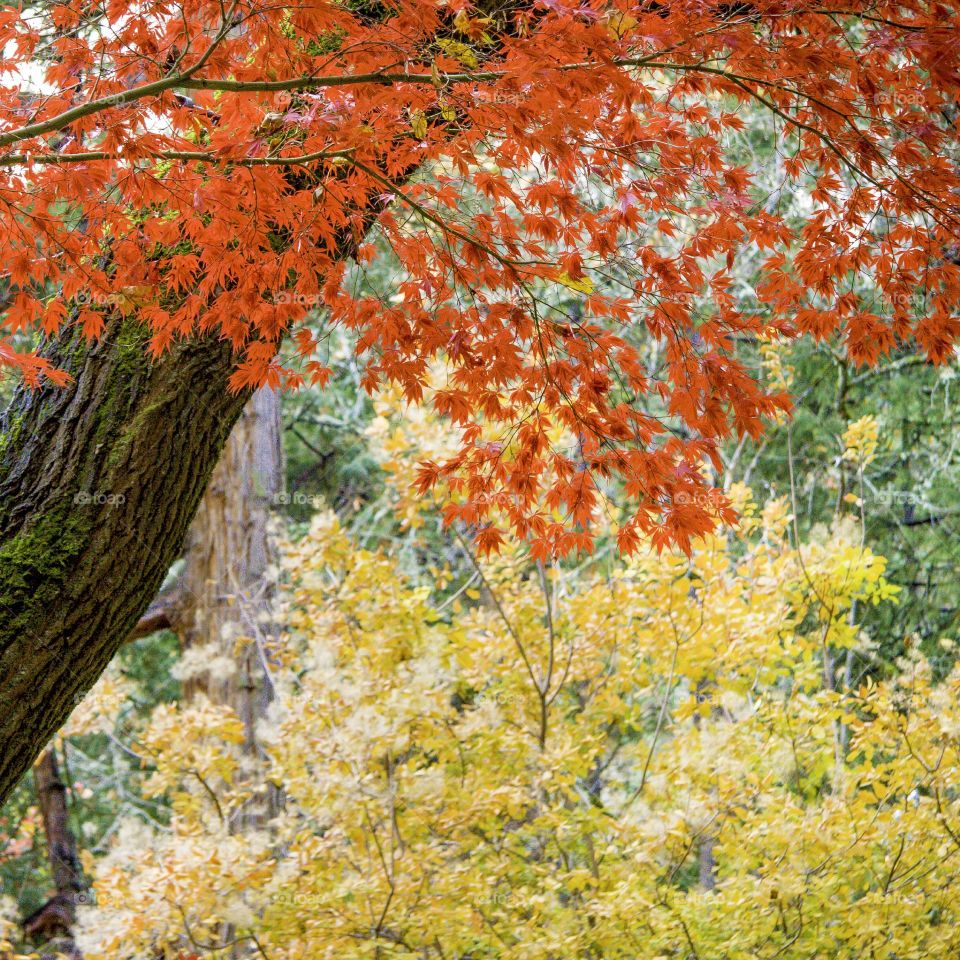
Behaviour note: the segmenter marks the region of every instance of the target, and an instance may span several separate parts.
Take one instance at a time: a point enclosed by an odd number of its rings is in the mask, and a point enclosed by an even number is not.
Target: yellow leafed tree
[[[895,590],[883,579],[884,560],[862,546],[852,525],[820,531],[798,550],[789,543],[787,507],[777,500],[758,510],[744,489],[731,492],[743,516],[740,537],[708,539],[689,557],[647,552],[609,572],[544,569],[512,554],[478,566],[473,586],[454,602],[433,603],[429,584],[407,582],[384,554],[358,548],[330,515],[318,516],[309,536],[288,551],[287,647],[277,661],[273,712],[261,732],[287,808],[263,829],[238,831],[233,826],[253,788],[235,744],[242,731],[228,708],[201,703],[157,712],[139,740],[153,767],[148,789],[172,798],[169,831],[129,825],[95,871],[97,906],[82,913],[80,942],[89,960],[161,956],[262,956],[270,960],[382,958],[725,958],[875,958],[879,960],[954,956],[960,943],[954,884],[960,858],[959,676],[936,685],[919,656],[888,683],[838,690],[822,667],[827,650],[870,651],[850,613],[856,603],[893,601]]]

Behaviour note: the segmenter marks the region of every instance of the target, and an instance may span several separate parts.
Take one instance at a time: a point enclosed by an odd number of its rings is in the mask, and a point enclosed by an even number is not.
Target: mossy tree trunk
[[[183,546],[185,535],[230,431],[251,394],[227,390],[234,359],[228,344],[212,339],[185,341],[153,362],[145,355],[145,334],[134,326],[115,320],[93,344],[73,333],[50,342],[42,353],[74,377],[67,388],[19,389],[0,423],[0,802],[5,799],[135,627]]]

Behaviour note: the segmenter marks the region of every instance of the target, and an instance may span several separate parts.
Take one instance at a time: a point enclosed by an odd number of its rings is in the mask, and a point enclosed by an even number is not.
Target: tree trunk
[[[74,836],[70,828],[65,785],[60,777],[55,749],[52,745],[41,756],[33,769],[36,792],[41,813],[55,893],[46,904],[23,921],[24,933],[32,939],[46,941],[46,950],[71,956],[78,955],[71,936],[76,904],[83,891],[83,879]]]
[[[714,889],[716,885],[716,864],[714,854],[716,839],[714,835],[710,834],[700,841],[698,855],[698,869],[699,881],[702,888],[709,891]]]
[[[76,841],[70,828],[66,786],[61,779],[55,749],[52,745],[41,756],[33,770],[36,791],[46,838],[48,854],[54,885],[58,894],[75,895],[81,892],[83,887],[81,870],[77,853]]]
[[[277,633],[271,612],[274,594],[270,569],[278,560],[268,528],[272,509],[283,486],[281,399],[277,391],[262,389],[252,397],[231,434],[189,532],[185,552],[186,561],[179,587],[182,599],[176,625],[185,648],[204,646],[233,668],[222,673],[204,672],[185,680],[185,700],[204,694],[215,702],[231,706],[243,722],[246,735],[243,749],[252,762],[247,773],[254,778],[264,756],[256,738],[256,723],[265,713],[273,694],[269,673],[272,641]],[[260,823],[275,810],[277,796],[265,783],[264,793],[233,826],[234,830]]]
[[[76,330],[51,342],[42,353],[75,378],[67,388],[19,389],[0,424],[0,787],[1,803],[129,636],[182,548],[184,537],[228,435],[250,394],[227,390],[234,359],[229,344],[212,339],[194,339],[177,345],[154,362],[145,355],[146,332],[116,319],[97,342],[85,342]]]

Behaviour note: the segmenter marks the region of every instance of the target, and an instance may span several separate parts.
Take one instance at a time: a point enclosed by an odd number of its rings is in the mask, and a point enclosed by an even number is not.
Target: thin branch
[[[273,166],[294,166],[320,161],[346,158],[350,156],[351,150],[321,151],[304,155],[264,157],[233,157],[210,152],[162,150],[145,155],[126,156],[120,153],[105,151],[90,151],[77,153],[15,154],[0,155],[0,166],[28,165],[33,163],[49,165],[57,165],[103,161],[119,161],[128,160],[133,163],[142,160],[177,161],[189,161],[227,164],[238,167]]]

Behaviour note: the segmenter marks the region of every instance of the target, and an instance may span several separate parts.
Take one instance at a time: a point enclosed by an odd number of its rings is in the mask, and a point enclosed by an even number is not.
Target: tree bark
[[[717,839],[711,834],[700,841],[698,855],[698,872],[700,885],[705,890],[709,891],[714,889],[716,885],[716,864],[714,854],[714,847]]]
[[[34,780],[45,833],[52,876],[57,893],[74,895],[81,892],[83,885],[75,838],[70,828],[66,786],[61,779],[55,749],[52,745],[41,756],[34,768]]]
[[[0,423],[0,772],[1,803],[131,633],[181,549],[188,528],[224,444],[251,393],[227,390],[234,359],[228,343],[212,339],[194,339],[177,345],[155,361],[145,353],[147,333],[126,321],[114,320],[97,342],[86,342],[76,330],[54,340],[41,352],[75,378],[66,388],[19,389]]]
[[[184,648],[207,646],[234,669],[220,675],[204,672],[185,681],[184,700],[201,695],[232,708],[244,724],[245,738],[242,748],[249,760],[247,775],[262,784],[264,788],[232,826],[236,830],[262,824],[276,809],[278,796],[261,775],[266,757],[257,741],[256,722],[264,716],[273,694],[269,671],[272,643],[277,633],[272,610],[274,591],[270,568],[279,562],[269,529],[272,510],[284,483],[283,472],[281,398],[275,390],[263,389],[254,394],[232,431],[187,537],[184,569],[179,585],[182,598],[176,624]]]
[[[268,567],[276,561],[267,531],[272,506],[282,486],[280,394],[266,389],[257,392],[244,409],[229,438],[186,538],[184,571],[178,586],[182,592],[179,630],[185,647],[213,644],[232,657],[237,635],[255,639],[265,625],[262,619],[269,609],[270,592],[267,580]],[[263,712],[253,705],[247,706],[242,691],[249,685],[242,672],[221,678],[205,676],[188,684],[187,696],[203,691],[217,701],[237,708],[241,716]]]
[[[33,769],[36,792],[46,840],[48,858],[55,889],[54,895],[39,909],[23,921],[24,933],[33,940],[46,940],[47,955],[79,956],[71,936],[72,926],[75,920],[75,908],[84,887],[75,838],[70,828],[65,785],[60,777],[55,749],[52,745],[41,756]]]
[[[76,841],[70,828],[66,786],[61,779],[55,749],[52,745],[41,756],[33,770],[36,791],[46,838],[48,854],[54,885],[58,894],[74,895],[82,891],[82,876],[77,852]]]

